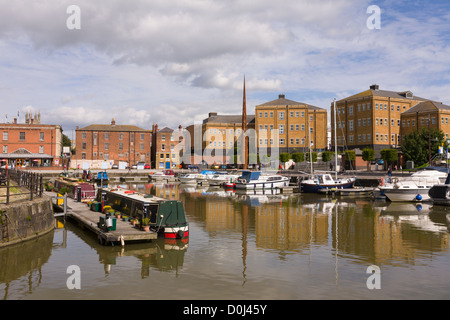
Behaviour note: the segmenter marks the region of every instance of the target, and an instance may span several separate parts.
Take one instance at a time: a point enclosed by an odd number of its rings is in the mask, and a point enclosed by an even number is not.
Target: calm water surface
[[[450,299],[450,262],[449,231],[446,218],[450,208],[429,205],[395,204],[365,200],[337,200],[315,195],[255,195],[226,192],[221,189],[192,188],[178,185],[146,184],[129,187],[168,198],[182,200],[190,223],[190,237],[188,242],[167,243],[163,240],[147,243],[112,247],[100,246],[93,235],[68,222],[62,227],[36,240],[0,250],[0,299],[18,299],[234,299]],[[67,269],[69,265],[79,265],[81,272],[81,290],[69,290],[65,284],[68,278]],[[368,290],[366,283],[368,278],[367,267],[377,265],[381,270],[381,290]]]

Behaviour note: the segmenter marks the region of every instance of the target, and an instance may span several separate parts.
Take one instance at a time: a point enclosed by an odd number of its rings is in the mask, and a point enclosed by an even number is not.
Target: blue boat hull
[[[325,185],[305,183],[300,183],[301,192],[306,193],[317,193],[322,189],[348,189],[353,188],[354,184],[354,181],[350,181],[352,182],[347,182],[339,184]]]

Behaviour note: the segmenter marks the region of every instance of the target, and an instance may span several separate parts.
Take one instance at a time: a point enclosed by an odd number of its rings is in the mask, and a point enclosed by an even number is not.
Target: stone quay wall
[[[55,222],[53,206],[51,197],[43,196],[30,201],[24,201],[7,205],[0,205],[0,247],[10,245],[24,241],[30,240],[53,230],[55,226]]]

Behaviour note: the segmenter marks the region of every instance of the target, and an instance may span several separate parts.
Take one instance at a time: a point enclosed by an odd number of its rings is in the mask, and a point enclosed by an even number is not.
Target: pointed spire
[[[242,131],[245,136],[244,141],[244,158],[243,169],[247,169],[248,153],[248,137],[246,136],[247,130],[247,122],[246,103],[246,97],[245,80],[245,76],[244,74],[243,94],[243,102],[242,121]]]

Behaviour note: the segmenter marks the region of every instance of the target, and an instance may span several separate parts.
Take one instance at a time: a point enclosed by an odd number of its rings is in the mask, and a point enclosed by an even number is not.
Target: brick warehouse
[[[13,123],[8,123],[0,124],[0,130],[2,133],[2,148],[0,158],[2,165],[6,164],[17,167],[56,166],[60,165],[61,161],[62,147],[62,127],[59,125],[52,125],[40,124],[40,118],[27,117],[26,123],[18,123],[17,118],[15,118]]]
[[[166,127],[162,129],[158,129],[158,125],[154,124],[152,127],[152,133],[153,131],[152,140],[151,167],[155,169],[173,169],[179,167],[181,161],[180,156],[180,151],[183,152],[183,145],[184,147],[182,125],[179,126],[178,130],[174,130],[170,128]]]
[[[76,153],[72,160],[71,166],[77,168],[87,167],[92,169],[97,168],[111,168],[112,164],[123,165],[133,165],[139,162],[143,162],[149,164],[151,160],[152,131],[143,129],[139,127],[131,125],[117,125],[113,118],[110,125],[99,124],[94,124],[81,128],[76,127]]]

